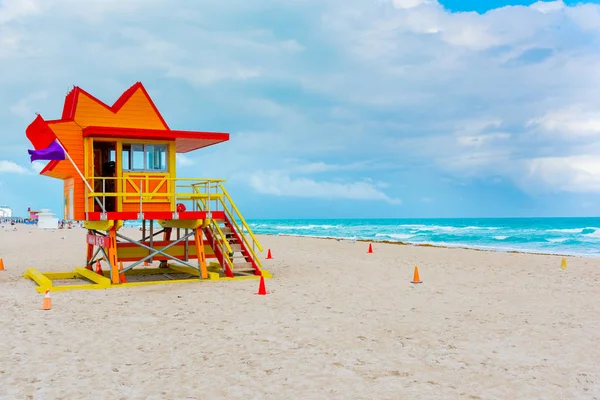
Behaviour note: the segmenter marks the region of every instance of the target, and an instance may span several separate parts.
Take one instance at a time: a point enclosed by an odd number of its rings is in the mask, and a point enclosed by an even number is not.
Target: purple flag
[[[46,148],[38,150],[28,150],[31,158],[31,162],[38,160],[65,160],[66,156],[65,152],[61,145],[55,140]]]

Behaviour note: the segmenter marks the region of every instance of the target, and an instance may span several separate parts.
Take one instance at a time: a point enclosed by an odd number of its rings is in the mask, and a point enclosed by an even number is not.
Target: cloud
[[[467,147],[481,147],[489,143],[498,140],[509,139],[511,134],[499,132],[494,133],[466,136],[458,136],[457,140],[460,145]]]
[[[47,118],[58,118],[66,90],[76,84],[111,104],[133,81],[142,80],[172,129],[230,131],[232,141],[176,158],[182,173],[200,170],[218,177],[238,177],[270,192],[317,195],[359,196],[359,192],[382,201],[401,197],[401,186],[414,177],[416,187],[424,170],[468,191],[469,182],[501,180],[524,191],[597,192],[591,159],[600,156],[600,117],[596,109],[600,101],[600,74],[600,5],[587,3],[569,6],[560,1],[496,8],[484,13],[452,12],[435,0],[261,1],[246,0],[182,2],[176,7],[166,0],[140,1],[12,0],[0,5],[0,58],[5,71],[0,77],[0,113],[3,118],[3,150],[28,146],[23,123],[37,110]],[[365,180],[365,175],[390,183],[387,187]]]
[[[225,80],[247,80],[261,76],[261,72],[259,69],[234,65],[226,68],[206,68],[190,67],[170,66],[166,74],[168,77],[184,79],[194,85],[200,86],[212,84]]]
[[[4,0],[0,5],[0,25],[3,24],[26,17],[30,15],[37,14],[41,11],[40,2],[35,0]]]
[[[559,109],[531,119],[526,124],[527,127],[538,128],[553,136],[557,136],[565,138],[570,138],[584,136],[591,136],[600,137],[600,111],[592,109],[586,109],[579,105],[572,105],[566,108]]]
[[[391,204],[402,204],[400,199],[392,198],[384,193],[374,184],[368,181],[343,182],[319,181],[304,177],[293,178],[286,174],[276,171],[266,172],[262,170],[251,175],[249,182],[251,187],[259,193],[278,196],[295,197],[325,199],[341,199],[385,201]]]
[[[566,6],[562,0],[556,1],[539,1],[530,5],[529,7],[544,14],[563,10]]]
[[[435,2],[432,0],[394,0],[393,3],[396,8],[404,9],[408,9],[417,7],[423,5],[431,4]]]
[[[32,104],[45,99],[49,96],[46,92],[40,91],[31,94],[21,99],[16,103],[10,107],[10,111],[16,115],[26,120],[33,120],[35,117],[35,111],[31,109]]]
[[[31,171],[23,167],[12,161],[0,160],[0,173],[8,173],[25,174],[29,174],[32,172]]]
[[[576,155],[578,156],[537,158],[527,161],[528,173],[528,180],[540,180],[545,183],[549,191],[556,192],[563,192],[584,193],[593,192],[600,193],[600,158],[596,155]]]
[[[45,168],[46,164],[38,161],[34,161],[31,163],[31,167],[34,172],[39,173]]]
[[[349,164],[328,164],[324,162],[311,162],[309,163],[304,163],[296,164],[290,168],[290,171],[304,174],[319,173],[335,171],[357,171],[364,170],[370,168],[371,163],[367,162],[357,162]]]
[[[197,163],[194,159],[187,155],[180,153],[179,152],[176,156],[176,162],[178,167],[180,166],[182,167],[195,165]]]

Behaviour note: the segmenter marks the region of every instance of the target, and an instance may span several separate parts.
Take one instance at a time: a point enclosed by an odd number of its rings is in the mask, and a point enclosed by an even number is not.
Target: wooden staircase
[[[221,183],[203,191],[202,186],[194,186],[195,194],[203,195],[195,203],[198,209],[205,212],[216,211],[209,223],[203,230],[208,242],[212,247],[216,257],[220,264],[224,274],[228,277],[251,275],[262,276],[261,265],[258,255],[263,249],[247,223]]]
[[[211,243],[216,256],[223,269],[226,276],[231,277],[238,275],[261,275],[261,269],[244,242],[242,237],[242,233],[237,231],[226,214],[223,219],[216,219],[213,221],[219,225],[220,233],[212,224],[203,229],[209,243]],[[224,238],[227,242],[229,249],[224,245],[221,233],[223,234]],[[227,253],[225,257],[223,253]]]

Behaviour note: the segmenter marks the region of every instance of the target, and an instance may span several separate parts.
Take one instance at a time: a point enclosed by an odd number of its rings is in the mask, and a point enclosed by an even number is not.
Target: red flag
[[[44,149],[48,147],[56,138],[55,134],[49,127],[39,113],[35,120],[27,127],[26,131],[26,135],[36,150]]]

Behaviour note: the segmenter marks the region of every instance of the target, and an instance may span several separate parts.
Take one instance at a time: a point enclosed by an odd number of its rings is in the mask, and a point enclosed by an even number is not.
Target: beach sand
[[[600,259],[568,258],[568,269],[560,269],[561,257],[374,243],[374,254],[367,254],[368,243],[279,236],[260,236],[261,243],[272,250],[274,259],[264,261],[264,265],[275,277],[265,280],[269,296],[256,296],[258,280],[203,282],[90,291],[52,292],[53,310],[40,311],[44,295],[36,292],[34,283],[21,277],[27,267],[36,267],[43,271],[68,271],[83,264],[85,229],[44,231],[20,225],[17,232],[0,230],[0,254],[6,269],[0,276],[0,399],[427,399],[600,399]],[[423,284],[411,285],[414,265],[418,266]]]

